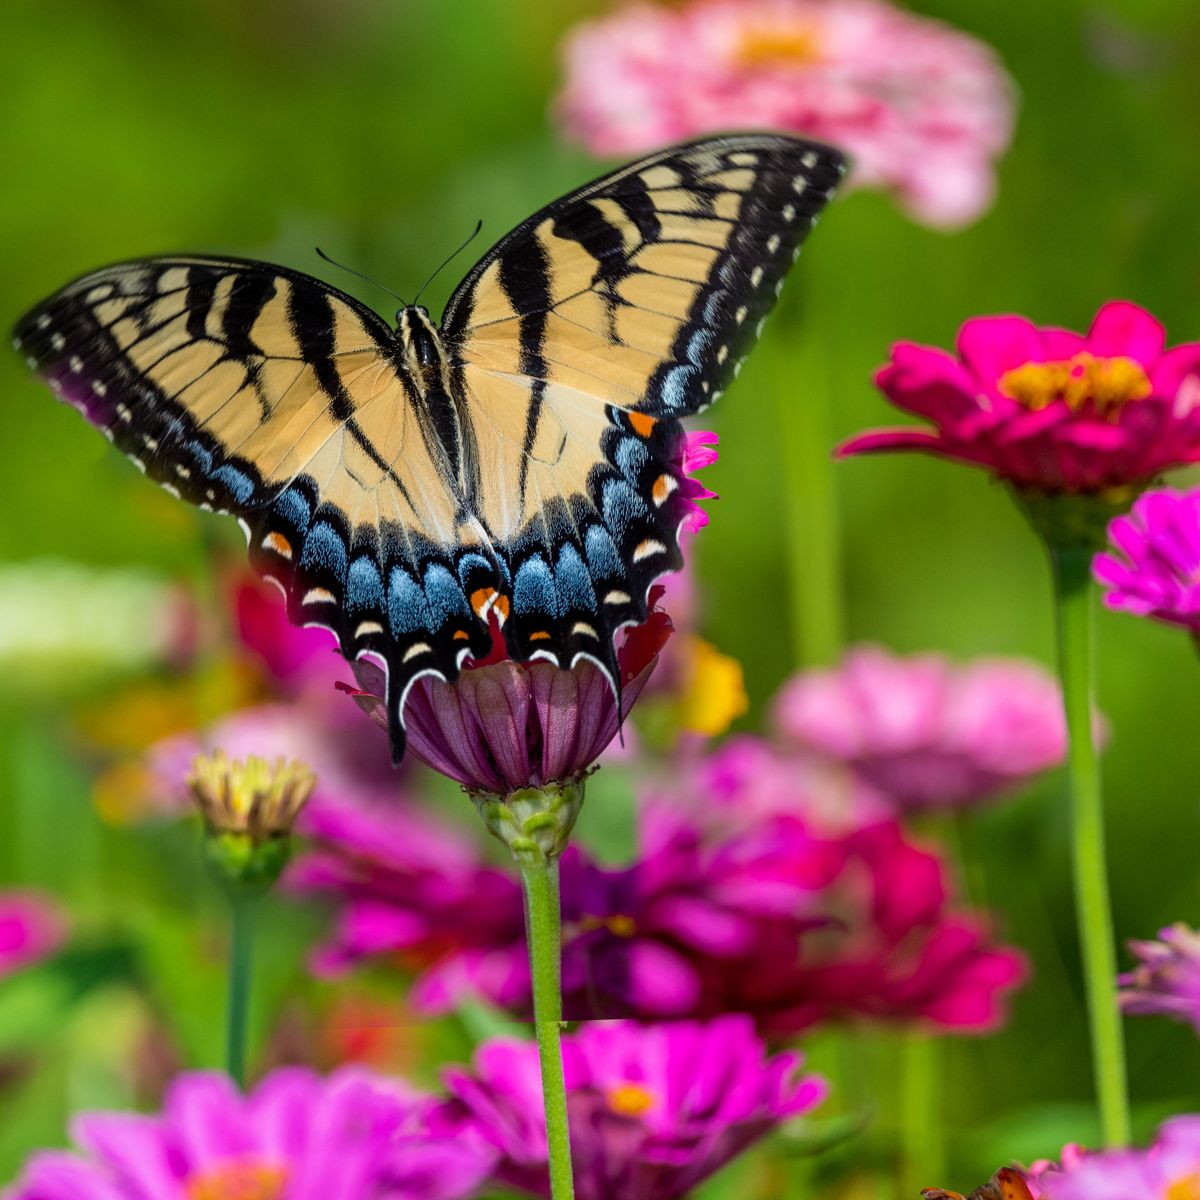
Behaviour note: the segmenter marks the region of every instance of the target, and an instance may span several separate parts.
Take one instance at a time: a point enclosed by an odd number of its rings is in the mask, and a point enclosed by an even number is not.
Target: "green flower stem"
[[[557,858],[523,856],[518,859],[523,887],[527,935],[533,992],[535,1026],[541,1071],[547,1135],[552,1200],[572,1200],[574,1194],[561,1046],[561,954],[560,907]]]
[[[244,1088],[253,961],[255,927],[260,896],[257,892],[249,889],[231,887],[229,891],[231,915],[231,944],[228,991],[227,1024],[227,1070],[240,1088]]]
[[[1077,916],[1089,1013],[1094,1078],[1103,1140],[1107,1147],[1126,1146],[1131,1138],[1124,1043],[1116,995],[1116,968],[1113,927],[1105,854],[1104,817],[1100,779],[1092,727],[1093,628],[1091,590],[1091,547],[1086,544],[1056,544],[1049,542],[1055,590],[1059,666],[1069,741],[1068,762],[1071,797],[1072,845]]]
[[[787,354],[775,364],[780,438],[784,457],[784,500],[786,513],[791,630],[796,664],[807,667],[834,665],[840,657],[844,643],[843,596],[840,518],[833,459],[832,384],[828,352],[819,329],[811,326],[817,315],[814,307],[791,304],[780,315],[786,326]]]
[[[943,1090],[941,1075],[942,1058],[940,1041],[928,1032],[914,1029],[902,1035],[901,1051],[900,1118],[901,1148],[901,1197],[918,1196],[921,1188],[934,1185],[943,1177],[944,1151],[937,1101]]]

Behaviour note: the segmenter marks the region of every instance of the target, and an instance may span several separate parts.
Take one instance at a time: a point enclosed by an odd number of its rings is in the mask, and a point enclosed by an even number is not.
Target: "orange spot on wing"
[[[452,636],[452,640],[461,641],[469,640],[469,634],[464,630],[457,630]]]
[[[547,631],[535,631],[528,636],[530,641],[550,640],[551,636]]]
[[[637,412],[631,412],[627,414],[630,425],[642,437],[649,437],[657,423],[656,419],[645,414]]]
[[[661,505],[677,486],[674,479],[670,475],[664,474],[655,479],[652,489],[652,497],[656,505]]]
[[[510,602],[507,596],[500,594],[497,597],[493,606],[498,615],[501,625],[508,619],[510,612]]]
[[[284,558],[290,560],[293,554],[293,549],[288,539],[278,532],[272,531],[263,539],[263,546]]]

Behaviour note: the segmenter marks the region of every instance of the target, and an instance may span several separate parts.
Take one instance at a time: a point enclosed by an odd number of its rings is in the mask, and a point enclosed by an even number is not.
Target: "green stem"
[[[904,1033],[901,1048],[901,1162],[899,1195],[904,1198],[918,1195],[922,1187],[935,1186],[943,1176],[944,1147],[941,1136],[942,1124],[938,1112],[937,1099],[942,1093],[940,1074],[941,1060],[941,1045],[938,1039],[924,1031],[915,1030]]]
[[[840,658],[844,637],[840,518],[833,459],[832,382],[827,348],[821,335],[810,323],[817,317],[815,306],[787,305],[779,317],[787,323],[788,355],[776,368],[779,428],[784,457],[784,496],[786,508],[791,629],[796,663],[808,667],[833,665]]]
[[[557,859],[528,855],[518,859],[524,892],[527,936],[532,982],[535,1025],[542,1079],[552,1200],[572,1200],[574,1194],[561,1046],[561,938]]]
[[[227,1021],[227,1070],[241,1089],[245,1087],[245,1066],[252,978],[255,921],[259,902],[258,896],[235,886],[230,889],[231,923],[231,937]]]
[[[1077,916],[1089,1015],[1094,1078],[1103,1140],[1107,1147],[1125,1146],[1131,1138],[1124,1044],[1116,994],[1116,968],[1113,927],[1105,854],[1104,817],[1099,769],[1092,728],[1094,652],[1090,570],[1091,548],[1050,545],[1055,590],[1059,665],[1069,742],[1068,763],[1071,797],[1072,845]]]

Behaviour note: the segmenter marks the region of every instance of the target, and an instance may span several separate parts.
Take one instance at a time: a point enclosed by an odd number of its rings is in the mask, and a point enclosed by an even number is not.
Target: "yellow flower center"
[[[626,914],[615,914],[607,917],[591,916],[584,916],[580,922],[580,928],[585,932],[591,932],[602,928],[607,930],[615,936],[622,938],[632,938],[637,932],[637,926],[634,918]]]
[[[1200,1200],[1200,1170],[1173,1182],[1168,1186],[1164,1195],[1164,1200]]]
[[[611,1111],[621,1116],[636,1118],[644,1115],[654,1106],[655,1098],[653,1093],[640,1084],[630,1082],[621,1084],[609,1090],[606,1095],[606,1100]]]
[[[1025,364],[1004,373],[999,382],[999,391],[1034,412],[1062,399],[1072,410],[1079,410],[1090,403],[1098,415],[1115,418],[1126,403],[1143,399],[1151,394],[1152,386],[1142,366],[1135,360],[1125,356],[1099,357],[1083,352],[1067,360]]]
[[[807,65],[819,59],[819,41],[812,26],[801,23],[750,24],[742,32],[733,54],[734,64],[746,68]]]
[[[186,1182],[185,1193],[187,1200],[282,1200],[287,1172],[283,1167],[252,1162],[236,1161],[222,1164],[194,1175]]]

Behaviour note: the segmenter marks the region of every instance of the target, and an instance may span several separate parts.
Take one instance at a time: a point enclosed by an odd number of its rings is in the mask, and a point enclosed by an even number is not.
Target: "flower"
[[[526,789],[544,789],[555,783],[577,783],[618,733],[622,716],[630,710],[646,684],[672,629],[668,616],[655,607],[663,589],[656,586],[649,596],[650,613],[643,623],[627,631],[617,653],[621,706],[607,675],[593,660],[582,657],[568,669],[544,660],[517,662],[507,657],[501,625],[493,617],[491,653],[481,662],[468,662],[453,684],[431,676],[416,679],[405,705],[407,744],[414,756],[475,794],[501,797]],[[684,506],[683,529],[698,530],[708,519],[699,501],[716,495],[693,478],[694,472],[716,461],[716,434],[697,432],[684,434],[672,459]],[[362,709],[380,726],[387,728],[386,677],[379,667],[365,658],[352,665],[361,690],[347,689]]]
[[[571,1019],[630,1017],[652,1020],[706,1018],[730,1012],[749,1013],[764,1031],[791,1033],[825,1020],[924,1023],[957,1030],[991,1029],[1002,1020],[1004,999],[1025,976],[1023,956],[995,942],[983,914],[956,909],[938,857],[913,845],[892,821],[831,819],[825,811],[832,801],[808,795],[821,779],[756,739],[742,738],[712,754],[677,762],[674,781],[641,800],[639,855],[630,866],[602,866],[574,845],[561,858],[563,1012]],[[341,910],[336,934],[317,962],[333,969],[367,957],[392,956],[419,972],[411,1002],[424,1012],[447,1012],[474,995],[525,1017],[531,1005],[519,886],[460,846],[454,854],[422,850],[423,835],[409,830],[409,818],[378,807],[366,815],[309,822],[320,847],[293,867],[292,883],[336,897]]]
[[[1095,557],[1094,572],[1103,589],[1106,607],[1182,626],[1200,637],[1200,490],[1184,493],[1165,488],[1147,493],[1134,502],[1131,513],[1114,519],[1109,526],[1110,550]]]
[[[44,1152],[32,1158],[9,1200],[221,1200],[377,1200],[454,1200],[471,1195],[490,1169],[494,1156],[483,1143],[450,1142],[426,1128],[428,1102],[402,1085],[357,1069],[344,1069],[325,1079],[295,1068],[275,1071],[248,1096],[241,1096],[226,1077],[208,1072],[179,1075],[169,1088],[161,1114],[91,1113],[75,1119],[71,1134],[84,1153]]]
[[[1134,1149],[1089,1153],[1064,1153],[1063,1165],[1043,1170],[1038,1179],[1042,1200],[1189,1200],[1200,1194],[1200,1114],[1173,1117],[1162,1124],[1153,1145],[1144,1150]]]
[[[983,43],[942,23],[918,17],[879,0],[695,0],[676,7],[633,2],[610,16],[581,24],[565,44],[566,82],[557,107],[567,134],[601,156],[627,156],[689,137],[736,128],[776,128],[839,145],[855,158],[854,183],[893,190],[908,213],[929,226],[951,228],[972,221],[990,206],[995,187],[993,161],[1009,144],[1013,120],[1012,86],[993,52]]]
[[[982,317],[967,321],[958,334],[957,358],[935,348],[900,342],[893,347],[891,362],[876,375],[876,383],[896,406],[934,423],[936,431],[905,429],[875,431],[860,435],[839,448],[840,456],[909,449],[981,466],[1013,485],[1039,493],[1095,493],[1147,485],[1165,469],[1200,460],[1200,343],[1187,343],[1164,351],[1165,331],[1150,313],[1125,301],[1102,306],[1086,335],[1033,324],[1019,316]]]
[[[822,1079],[801,1073],[802,1057],[793,1051],[768,1057],[748,1018],[732,1015],[705,1024],[671,1023],[648,1027],[622,1022],[592,1024],[563,1039],[563,1054],[576,1193],[579,1200],[611,1200],[615,1197],[668,1200],[684,1196],[723,1164],[787,1120],[809,1112],[822,1101],[827,1090]],[[481,1142],[500,1154],[493,1179],[528,1195],[550,1196],[537,1048],[530,1042],[499,1039],[483,1044],[475,1054],[473,1070],[450,1070],[444,1080],[452,1098],[431,1117],[431,1127],[458,1134],[465,1146]]]
[[[780,735],[803,750],[845,765],[904,810],[942,809],[968,806],[989,800],[1063,761],[1067,743],[1060,691],[1054,679],[1038,665],[1017,660],[983,659],[958,667],[936,654],[900,658],[879,647],[864,646],[850,651],[838,669],[802,672],[785,684],[774,703],[774,721]]]
[[[990,1182],[974,1190],[966,1200],[1037,1200],[1037,1192],[1031,1190],[1029,1182],[1015,1168],[1003,1168],[995,1173]],[[935,1189],[923,1189],[922,1196],[925,1200],[965,1200],[960,1193]]]
[[[186,782],[210,832],[216,834],[245,834],[256,846],[269,838],[286,837],[315,786],[315,775],[308,766],[297,760],[278,758],[272,762],[255,755],[231,762],[222,750],[212,754],[197,756]]]
[[[0,895],[0,977],[6,976],[26,966],[41,960],[55,953],[66,936],[66,919],[53,900],[38,893],[27,891],[2,891]]]
[[[1120,976],[1120,1004],[1124,1012],[1138,1014],[1160,1014],[1191,1023],[1200,1035],[1200,933],[1180,922],[1161,930],[1157,941],[1130,940],[1129,949],[1142,961],[1135,969]]]

